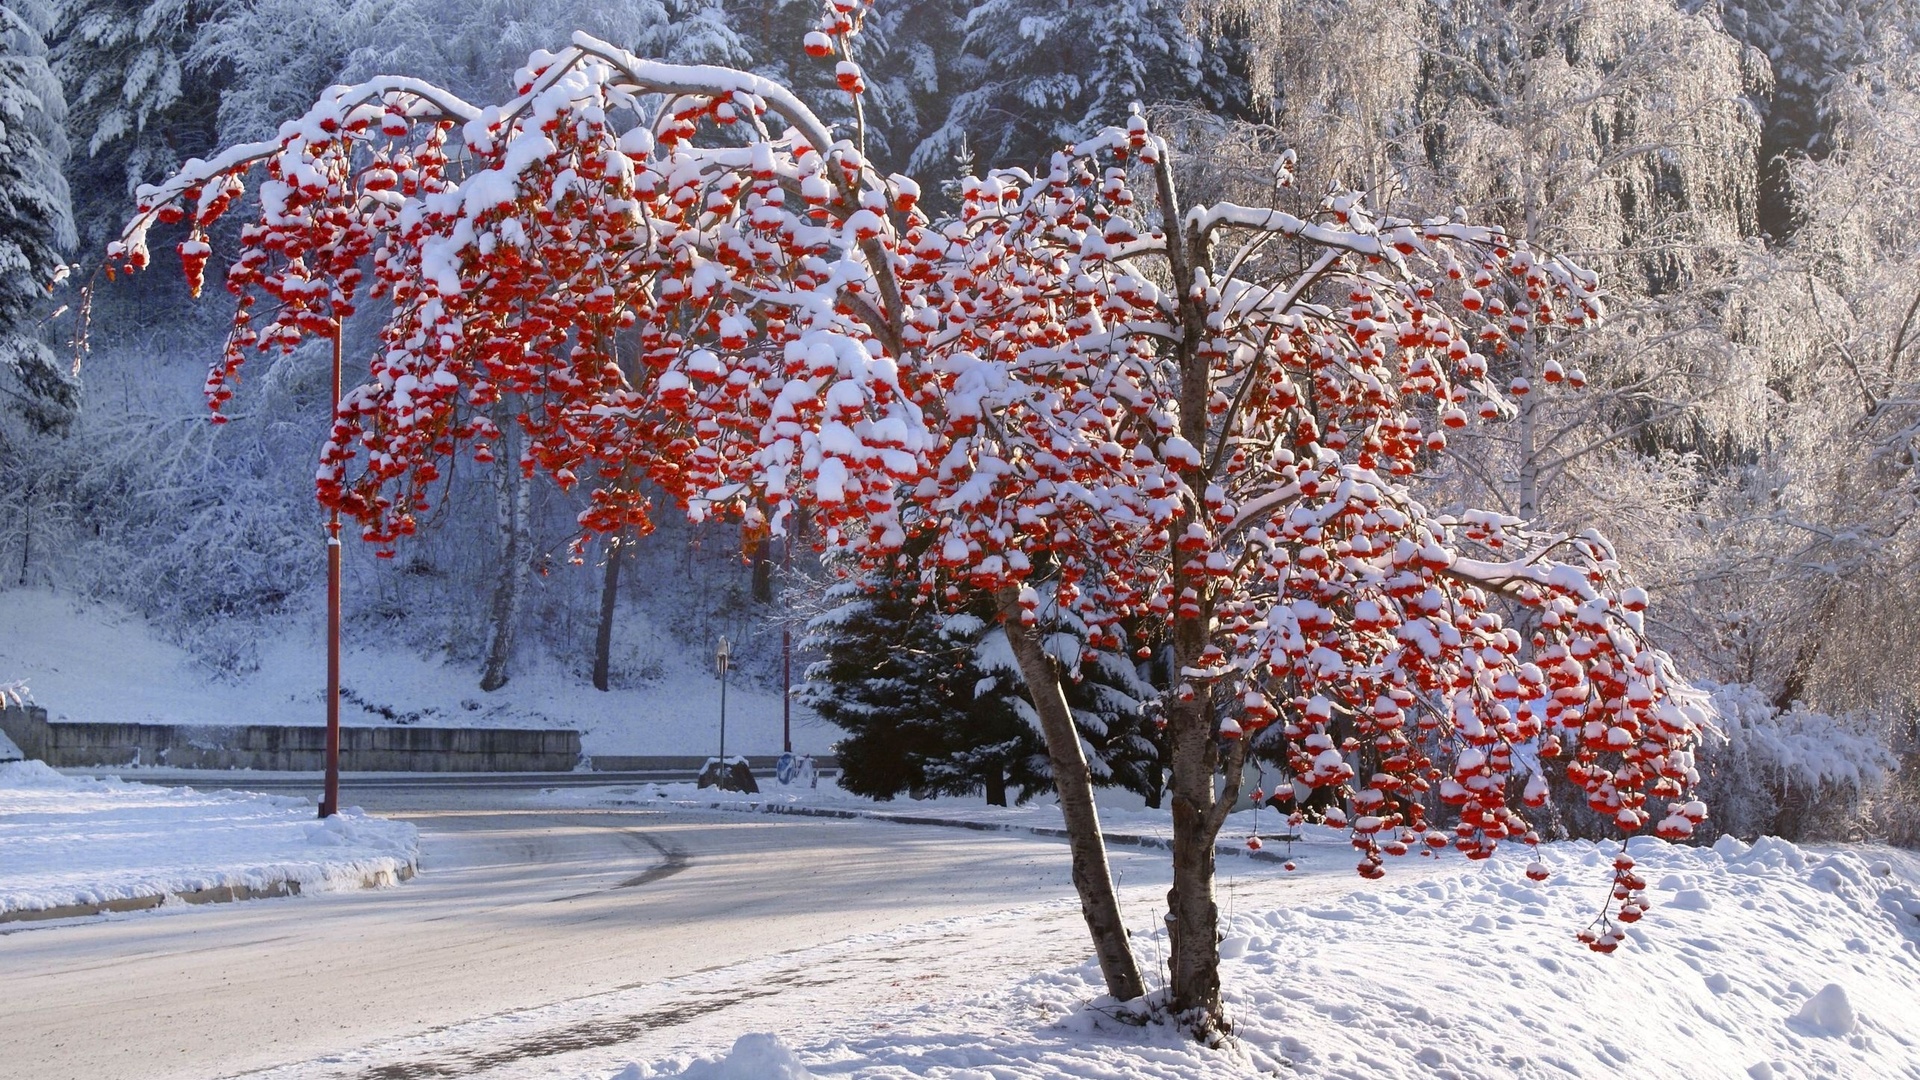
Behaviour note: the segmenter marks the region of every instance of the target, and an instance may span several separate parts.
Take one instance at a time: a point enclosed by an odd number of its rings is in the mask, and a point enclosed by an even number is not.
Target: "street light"
[[[719,756],[721,775],[725,775],[727,761],[725,751],[726,702],[727,675],[730,664],[730,644],[724,635],[720,638],[715,658],[718,671],[721,680]]]
[[[326,819],[339,811],[339,779],[341,738],[339,713],[341,660],[342,555],[340,515],[337,508],[332,508],[327,523],[327,638],[326,743],[324,793],[318,808],[318,816]],[[332,417],[337,422],[342,391],[342,322],[336,317],[332,327]]]
[[[792,536],[790,532],[782,538],[783,562],[783,589],[789,591],[785,598],[787,610],[782,616],[782,669],[783,687],[782,704],[783,736],[783,753],[790,755],[793,751],[791,736],[791,707],[792,693],[791,670],[792,645],[791,632],[792,615],[791,604]]]

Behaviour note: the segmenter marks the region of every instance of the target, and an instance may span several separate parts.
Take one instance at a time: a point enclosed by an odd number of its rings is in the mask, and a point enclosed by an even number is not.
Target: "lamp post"
[[[324,791],[318,810],[320,818],[332,817],[339,810],[340,720],[339,714],[341,657],[342,555],[340,515],[337,508],[330,511],[327,526],[327,631],[326,748]],[[342,387],[342,325],[337,317],[332,325],[332,416],[337,419]]]
[[[718,671],[721,680],[719,757],[721,772],[724,777],[727,764],[725,750],[726,707],[727,674],[730,664],[730,644],[724,635],[720,638],[715,658]]]
[[[791,755],[792,751],[791,730],[791,654],[792,650],[791,633],[791,605],[789,600],[788,608],[782,620],[782,662],[783,684],[782,706],[783,720],[783,753]],[[790,533],[782,538],[783,560],[783,589],[791,589],[791,549],[792,537]]]

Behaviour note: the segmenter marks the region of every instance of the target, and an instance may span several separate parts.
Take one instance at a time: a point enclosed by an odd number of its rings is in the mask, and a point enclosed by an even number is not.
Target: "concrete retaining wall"
[[[598,772],[648,772],[697,773],[712,755],[678,756],[596,755],[590,757],[589,762],[592,770]],[[777,764],[779,755],[745,755],[749,766],[756,774],[771,775]],[[814,755],[814,764],[817,771],[837,771],[839,767],[837,757],[830,755]]]
[[[324,768],[326,729],[316,726],[223,726],[48,722],[44,708],[0,709],[0,727],[25,755],[56,767],[148,765],[183,768],[312,771]],[[394,727],[343,727],[341,731],[341,767],[344,771],[499,772],[570,771],[581,757],[580,733],[567,730]]]

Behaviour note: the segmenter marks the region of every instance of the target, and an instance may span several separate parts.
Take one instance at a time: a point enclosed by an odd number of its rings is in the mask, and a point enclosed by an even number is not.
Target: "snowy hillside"
[[[244,673],[219,673],[156,634],[143,618],[109,604],[83,601],[42,589],[0,590],[0,625],[32,626],[34,633],[0,635],[0,669],[22,677],[53,720],[223,725],[324,723],[325,670],[319,618],[285,615],[258,624],[258,668]],[[720,686],[699,655],[664,659],[654,676],[599,693],[579,673],[550,661],[533,665],[491,695],[477,690],[472,670],[419,654],[391,640],[368,642],[349,639],[343,662],[343,722],[350,725],[416,724],[422,726],[552,727],[580,730],[585,754],[699,755],[717,750]],[[767,755],[781,751],[780,691],[736,672],[727,689],[728,752]],[[826,754],[839,733],[796,705],[793,722],[795,750]]]

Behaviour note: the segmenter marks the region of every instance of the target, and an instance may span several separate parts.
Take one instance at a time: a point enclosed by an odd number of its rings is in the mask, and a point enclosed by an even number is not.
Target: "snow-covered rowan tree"
[[[78,402],[75,381],[40,337],[40,325],[51,289],[65,275],[63,253],[75,243],[68,190],[61,168],[66,152],[64,97],[49,68],[44,41],[53,21],[53,9],[42,0],[8,0],[0,5],[0,377],[0,390],[33,427],[45,430],[61,425]]]
[[[742,72],[652,63],[583,34],[562,52],[534,54],[506,104],[482,110],[421,81],[386,77],[332,90],[274,139],[235,147],[150,189],[113,257],[129,269],[145,265],[151,227],[186,219],[181,257],[196,284],[210,255],[206,233],[262,167],[262,209],[226,279],[241,301],[230,348],[207,380],[216,409],[246,357],[331,331],[365,295],[390,303],[366,381],[346,396],[321,459],[317,492],[383,547],[414,532],[453,456],[493,457],[505,434],[488,410],[507,393],[529,402],[512,420],[522,468],[589,491],[582,527],[604,533],[647,522],[651,504],[624,478],[645,477],[697,519],[724,513],[780,531],[800,505],[823,542],[873,570],[918,571],[923,594],[954,609],[989,597],[1044,735],[1085,916],[1109,990],[1124,1000],[1145,992],[1113,894],[1081,740],[1042,621],[1070,613],[1095,647],[1116,646],[1129,619],[1157,621],[1174,659],[1166,715],[1174,841],[1168,1008],[1208,1037],[1228,1025],[1220,992],[1214,842],[1237,793],[1245,731],[1282,721],[1297,775],[1348,794],[1361,873],[1379,876],[1384,855],[1444,845],[1484,858],[1501,839],[1537,840],[1509,793],[1528,748],[1551,760],[1624,830],[1685,836],[1705,810],[1687,799],[1696,722],[1669,663],[1642,635],[1643,602],[1598,534],[1541,534],[1498,512],[1431,513],[1407,488],[1418,464],[1447,441],[1422,415],[1504,397],[1471,344],[1598,317],[1595,275],[1526,247],[1499,227],[1373,215],[1359,194],[1337,190],[1305,217],[1254,204],[1181,205],[1167,145],[1138,117],[1054,154],[1042,172],[998,171],[966,185],[958,217],[929,221],[910,177],[883,176],[782,86]],[[1524,318],[1494,320],[1464,299],[1484,272],[1529,296]],[[1615,864],[1622,922],[1646,908],[1629,858]],[[818,32],[845,37],[861,5],[835,0]],[[1424,792],[1460,809],[1451,833],[1429,827]],[[1537,612],[1530,636],[1507,627],[1493,597]],[[1610,952],[1625,936],[1604,917],[1583,939]],[[841,84],[859,93],[860,67],[838,49]],[[1138,165],[1155,194],[1137,199],[1127,171]],[[1525,803],[1544,800],[1547,775],[1526,780]],[[905,556],[911,539],[926,538],[932,558]]]

